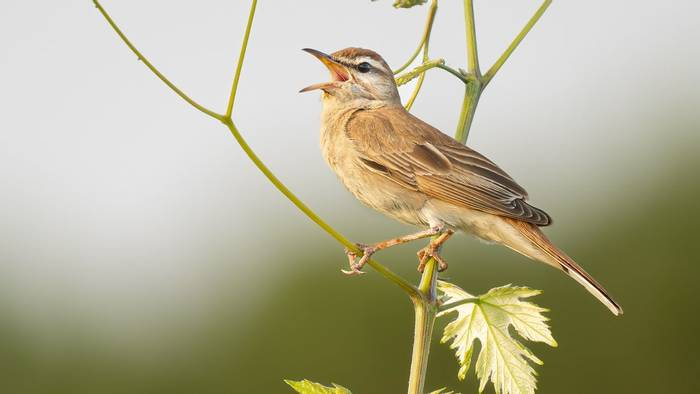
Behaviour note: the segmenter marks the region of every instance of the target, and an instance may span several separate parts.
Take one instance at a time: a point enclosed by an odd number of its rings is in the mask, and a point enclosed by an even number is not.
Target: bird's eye
[[[358,71],[359,71],[362,73],[366,73],[370,71],[371,70],[371,66],[370,64],[366,62],[363,62],[358,65],[357,66]]]

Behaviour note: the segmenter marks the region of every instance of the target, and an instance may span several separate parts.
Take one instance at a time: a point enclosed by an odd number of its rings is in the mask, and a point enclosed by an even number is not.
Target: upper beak
[[[301,49],[311,54],[317,58],[327,67],[331,74],[332,81],[311,85],[300,90],[300,93],[320,89],[325,90],[336,86],[338,82],[344,82],[350,79],[350,75],[346,67],[337,61],[331,56],[320,51],[308,48]]]

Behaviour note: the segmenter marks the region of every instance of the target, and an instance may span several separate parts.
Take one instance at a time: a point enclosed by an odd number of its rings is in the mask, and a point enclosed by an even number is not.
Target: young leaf
[[[343,387],[334,383],[333,382],[333,387],[327,387],[317,383],[305,379],[301,381],[284,380],[290,386],[297,392],[301,394],[351,394],[350,390]]]
[[[464,379],[470,366],[475,339],[480,341],[481,347],[476,363],[476,373],[480,381],[479,391],[482,392],[489,380],[493,383],[496,394],[533,394],[536,388],[536,373],[528,361],[529,360],[541,366],[542,362],[516,339],[512,337],[509,331],[511,325],[521,337],[528,340],[545,343],[556,348],[556,343],[547,324],[548,319],[541,314],[547,310],[532,303],[520,300],[542,293],[540,291],[522,287],[505,286],[492,289],[485,294],[475,298],[457,286],[447,282],[439,281],[438,288],[449,302],[455,302],[467,299],[475,299],[471,302],[462,304],[441,312],[437,316],[457,311],[458,317],[446,326],[441,343],[453,339],[450,348],[455,349],[461,367],[458,373],[459,380]]]
[[[410,8],[417,5],[421,5],[423,4],[428,0],[396,0],[393,5],[396,8]]]

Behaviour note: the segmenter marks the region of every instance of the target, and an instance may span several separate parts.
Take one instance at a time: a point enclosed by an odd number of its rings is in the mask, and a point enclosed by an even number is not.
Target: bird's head
[[[331,81],[312,85],[305,88],[299,92],[305,92],[319,89],[324,92],[324,100],[328,99],[343,103],[356,102],[360,104],[365,102],[377,105],[400,105],[400,98],[393,74],[389,66],[380,55],[371,50],[351,47],[333,53],[329,55],[313,49],[302,49],[317,58],[327,67],[331,75]]]

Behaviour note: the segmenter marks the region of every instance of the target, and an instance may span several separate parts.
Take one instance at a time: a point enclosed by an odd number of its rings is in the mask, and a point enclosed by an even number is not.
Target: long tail
[[[580,284],[601,302],[610,309],[613,314],[618,315],[624,314],[620,306],[597,281],[573,260],[562,251],[552,244],[549,240],[536,225],[512,219],[505,219],[525,237],[540,253],[532,253],[532,248],[524,248],[520,245],[506,245],[511,248],[531,258],[542,261],[548,264],[561,269]]]

